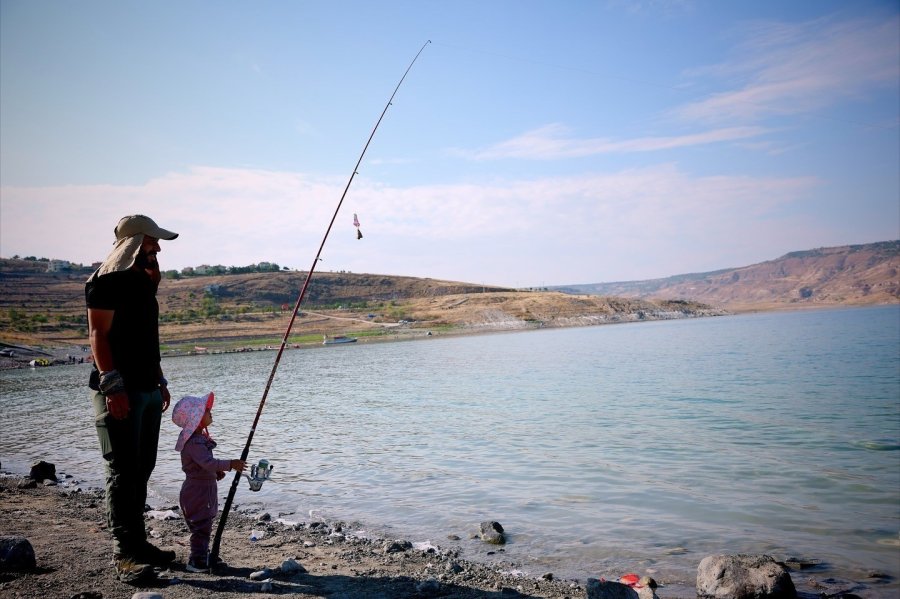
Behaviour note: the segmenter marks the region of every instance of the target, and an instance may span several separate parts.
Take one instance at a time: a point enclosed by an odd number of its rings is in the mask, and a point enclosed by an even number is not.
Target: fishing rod
[[[404,80],[419,56],[431,40],[427,40],[420,49],[407,68],[394,90],[370,134],[342,194],[317,251],[295,304],[294,308],[277,353],[243,451],[240,460],[246,461],[256,429],[290,333],[309,285],[310,281],[321,256],[322,251],[345,198],[369,146],[380,124]],[[214,568],[218,558],[222,536],[238,485],[241,477],[241,473],[236,472],[223,508],[208,557],[207,565],[210,569]]]

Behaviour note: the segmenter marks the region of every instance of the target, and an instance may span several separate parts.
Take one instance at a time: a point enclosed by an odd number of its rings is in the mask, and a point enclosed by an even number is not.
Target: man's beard
[[[137,269],[144,271],[150,278],[154,285],[158,287],[161,280],[161,275],[158,262],[155,255],[150,255],[141,249],[135,258],[134,265]]]
[[[143,270],[147,270],[151,269],[158,270],[159,266],[155,255],[151,255],[147,253],[141,248],[135,258],[134,265]]]

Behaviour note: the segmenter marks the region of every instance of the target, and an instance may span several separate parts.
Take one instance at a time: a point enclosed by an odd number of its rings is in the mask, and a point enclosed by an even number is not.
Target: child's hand
[[[241,460],[230,460],[230,466],[231,470],[234,470],[238,472],[243,472],[245,468],[245,461]]]
[[[216,473],[216,477],[217,481],[220,481],[225,477],[226,473],[222,471],[217,471]]]

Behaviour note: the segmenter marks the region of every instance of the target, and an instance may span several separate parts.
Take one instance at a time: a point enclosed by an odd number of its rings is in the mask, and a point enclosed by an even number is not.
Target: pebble
[[[249,576],[250,580],[259,581],[269,579],[273,577],[273,571],[268,568],[264,568],[258,571],[252,572]]]

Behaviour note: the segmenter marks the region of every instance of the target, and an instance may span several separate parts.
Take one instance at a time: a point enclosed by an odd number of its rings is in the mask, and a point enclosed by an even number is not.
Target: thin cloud
[[[733,89],[715,94],[701,101],[688,104],[674,111],[681,118],[706,122],[731,121],[750,122],[770,116],[797,114],[822,108],[848,98],[863,98],[874,89],[896,87],[900,74],[900,63],[897,52],[897,32],[900,27],[900,18],[895,17],[885,20],[857,20],[846,22],[815,21],[796,25],[780,24],[759,24],[749,31],[747,40],[740,48],[741,57],[734,61],[696,70],[693,74],[731,80]]]
[[[570,129],[560,124],[551,124],[527,132],[521,135],[481,150],[467,152],[458,150],[457,153],[473,160],[494,160],[508,158],[547,160],[584,157],[598,154],[648,152],[733,141],[761,136],[767,131],[760,127],[734,127],[717,129],[677,136],[662,136],[646,137],[624,140],[615,140],[604,138],[594,138],[580,139],[569,136]]]
[[[748,229],[790,228],[782,215],[792,213],[787,208],[804,199],[820,183],[814,178],[696,177],[669,164],[605,174],[512,180],[481,185],[452,184],[393,187],[360,177],[337,220],[326,251],[327,268],[351,267],[358,272],[385,272],[440,277],[450,273],[412,271],[414,263],[428,256],[441,265],[461,247],[478,248],[485,260],[508,260],[510,251],[525,253],[546,246],[548,263],[565,258],[572,244],[601,240],[610,247],[636,248],[640,244],[677,246],[684,239],[727,244],[743,237]],[[33,255],[90,263],[104,258],[112,245],[114,222],[125,213],[147,213],[162,225],[182,234],[177,241],[163,245],[165,264],[169,269],[206,264],[245,265],[265,260],[297,267],[313,255],[341,193],[342,181],[317,178],[298,173],[199,167],[183,173],[174,173],[139,186],[74,186],[39,188],[4,187],[0,226],[0,256]],[[365,243],[356,241],[352,213],[359,212]],[[467,280],[463,265],[453,264],[456,280]]]

